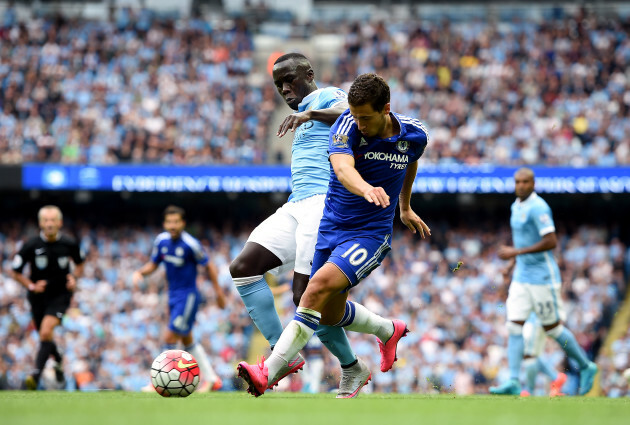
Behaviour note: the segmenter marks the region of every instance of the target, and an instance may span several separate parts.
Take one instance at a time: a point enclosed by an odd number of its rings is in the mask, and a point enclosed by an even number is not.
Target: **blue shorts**
[[[327,262],[335,264],[346,276],[350,283],[346,291],[355,286],[380,264],[390,250],[391,234],[378,235],[357,231],[342,231],[337,228],[332,228],[328,225],[324,228],[320,227],[313,262],[311,277]]]
[[[195,291],[191,291],[189,292],[174,293],[169,294],[169,311],[170,315],[169,322],[169,329],[178,334],[182,335],[186,335],[191,331],[196,315],[200,301],[200,295]]]

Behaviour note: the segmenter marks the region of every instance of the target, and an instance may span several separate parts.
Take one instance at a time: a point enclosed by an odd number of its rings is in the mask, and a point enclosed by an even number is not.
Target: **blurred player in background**
[[[268,386],[269,377],[275,376],[303,348],[320,324],[344,327],[348,330],[376,335],[381,349],[381,372],[390,370],[395,360],[398,341],[407,333],[406,324],[399,320],[389,320],[376,315],[359,304],[347,300],[348,292],[379,265],[389,251],[396,205],[400,207],[401,220],[413,232],[419,231],[423,237],[431,231],[410,207],[411,190],[417,171],[417,161],[424,151],[428,141],[426,130],[419,121],[390,112],[390,92],[387,83],[376,74],[362,74],[353,82],[348,95],[349,109],[340,116],[331,129],[329,140],[329,160],[334,171],[331,175],[313,263],[312,276],[302,297],[293,320],[286,326],[269,359],[256,365],[241,362],[238,367],[239,374],[249,385],[248,391],[255,396],[263,395]],[[355,394],[337,394],[339,398],[355,397],[372,376],[369,368],[361,360],[353,367],[360,382]],[[398,198],[398,202],[390,202],[390,196]]]
[[[540,371],[551,379],[549,395],[552,397],[563,395],[562,388],[567,379],[566,373],[556,371],[553,367],[549,366],[541,357],[546,343],[547,336],[537,315],[533,311],[523,325],[524,350],[523,361],[523,365],[525,372],[525,386],[519,395],[526,397],[534,394],[536,383],[536,377]],[[515,259],[511,258],[508,267],[503,271],[503,275],[506,285],[510,286],[512,272],[515,265]]]
[[[498,387],[490,387],[491,394],[508,394],[517,395],[521,393],[519,377],[524,351],[523,326],[532,311],[536,313],[547,335],[557,341],[568,356],[576,361],[580,369],[579,395],[584,395],[591,389],[598,369],[594,362],[589,361],[584,350],[580,347],[573,334],[562,323],[565,314],[561,297],[561,280],[559,268],[551,252],[557,245],[557,239],[551,211],[547,203],[534,192],[534,172],[528,168],[520,168],[514,175],[517,200],[512,204],[510,222],[514,246],[501,246],[497,254],[500,258],[506,260],[515,259],[515,265],[506,303],[508,336],[508,361],[511,379]]]
[[[208,258],[200,242],[184,230],[186,224],[185,219],[185,212],[181,207],[169,206],[164,211],[164,227],[165,231],[156,237],[150,261],[133,273],[132,280],[136,286],[148,275],[154,272],[162,261],[165,266],[168,283],[169,297],[169,326],[164,336],[164,345],[163,350],[175,349],[177,343],[181,341],[185,350],[194,356],[201,370],[201,377],[203,382],[198,391],[219,390],[222,386],[222,381],[211,366],[202,344],[193,342],[192,329],[200,301],[200,296],[197,286],[198,265],[206,268],[217,298],[217,304],[221,309],[225,308],[225,299],[218,282],[218,275],[216,267]],[[151,384],[142,390],[152,391]]]
[[[35,371],[25,379],[25,387],[30,390],[37,389],[43,368],[51,355],[56,362],[55,369],[56,379],[61,386],[65,382],[62,357],[53,339],[54,328],[61,324],[61,320],[71,301],[72,295],[77,289],[77,279],[82,275],[84,258],[77,242],[60,232],[63,222],[62,211],[57,207],[50,204],[41,208],[38,213],[39,226],[41,230],[40,235],[27,241],[14,258],[12,264],[15,279],[28,290],[28,300],[31,306],[33,322],[39,334],[40,346],[36,358]],[[30,278],[22,274],[25,264],[30,264]],[[71,271],[71,262],[75,264]]]
[[[269,271],[294,267],[293,297],[296,307],[308,283],[317,237],[317,232],[321,218],[330,175],[327,153],[330,127],[341,113],[347,109],[347,97],[345,92],[335,87],[319,89],[315,82],[315,73],[308,59],[300,53],[290,53],[280,57],[275,61],[272,72],[275,86],[287,105],[297,112],[286,117],[277,132],[280,137],[290,130],[295,131],[292,147],[291,169],[292,179],[292,193],[286,203],[254,229],[240,254],[234,260],[230,266],[230,273],[250,316],[273,350],[283,330],[282,324],[275,308],[273,295],[263,275]],[[326,347],[339,359],[345,379],[341,382],[350,385],[352,371],[351,367],[357,364],[357,359],[349,344],[343,329],[329,326],[321,326],[316,333]],[[305,363],[304,359],[298,352],[269,382],[270,389],[282,378],[301,369]],[[340,392],[353,393],[356,388],[342,385]]]

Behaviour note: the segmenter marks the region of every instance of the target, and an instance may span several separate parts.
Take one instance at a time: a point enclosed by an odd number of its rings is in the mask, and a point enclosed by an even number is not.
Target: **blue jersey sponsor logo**
[[[331,129],[329,141],[329,155],[341,153],[354,156],[356,169],[364,180],[373,186],[381,186],[390,197],[391,203],[387,208],[377,206],[350,192],[341,184],[333,172],[331,176],[323,218],[320,227],[330,223],[345,229],[360,229],[370,232],[375,231],[381,234],[391,234],[397,201],[402,188],[408,164],[416,161],[423,153],[428,141],[428,136],[426,130],[419,121],[397,114],[393,114],[400,127],[400,133],[388,139],[371,138],[363,136],[359,131],[349,111],[347,109],[337,120]],[[338,140],[345,140],[347,136],[347,147],[339,144]]]

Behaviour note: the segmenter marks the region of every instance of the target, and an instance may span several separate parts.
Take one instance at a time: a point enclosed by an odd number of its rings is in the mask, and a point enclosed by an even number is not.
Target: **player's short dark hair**
[[[170,206],[167,206],[163,213],[163,215],[164,219],[165,219],[167,215],[176,214],[180,215],[181,219],[184,220],[186,219],[185,215],[185,211],[183,208],[176,206],[172,205],[168,205]]]
[[[358,106],[370,104],[375,111],[381,112],[386,104],[390,102],[390,90],[388,85],[383,78],[376,74],[372,73],[366,73],[358,76],[352,84],[348,92],[348,103],[353,106]]]
[[[304,55],[300,53],[294,52],[292,53],[288,53],[283,55],[276,59],[274,63],[274,65],[288,60],[293,59],[299,62],[304,62],[308,64],[310,67],[310,62],[308,58]]]

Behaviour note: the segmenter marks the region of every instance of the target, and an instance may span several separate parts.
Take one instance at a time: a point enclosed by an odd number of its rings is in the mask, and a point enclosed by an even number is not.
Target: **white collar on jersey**
[[[43,231],[40,231],[40,238],[45,242],[50,242],[45,235]],[[59,231],[56,236],[55,242],[56,241],[57,241],[61,238],[61,234]]]
[[[519,198],[516,199],[516,203],[519,204],[524,204],[532,201],[538,197],[537,193],[534,191],[523,201]]]
[[[319,93],[324,89],[318,89],[314,91],[305,96],[298,106],[298,110],[300,110],[300,106],[304,106],[314,100],[317,95],[318,97]]]

